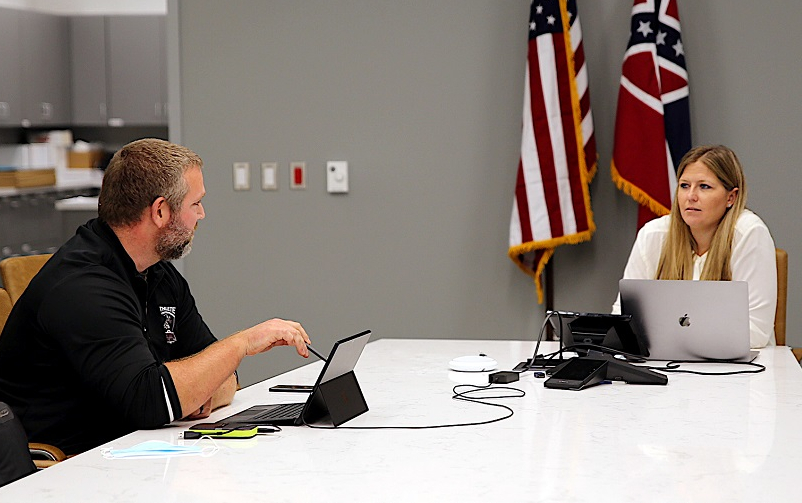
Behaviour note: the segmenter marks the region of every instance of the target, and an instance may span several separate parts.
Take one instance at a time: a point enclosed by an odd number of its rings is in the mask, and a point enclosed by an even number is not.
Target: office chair
[[[0,402],[0,487],[15,481],[33,473],[37,470],[27,447],[27,436],[21,424],[11,408],[5,402]]]
[[[0,332],[1,332],[10,313],[12,306],[11,299],[7,292],[4,288],[0,288]]]
[[[27,445],[27,449],[28,459],[33,458],[33,463],[37,469],[44,468],[63,460],[67,457],[63,451],[53,445],[40,443],[27,443],[27,438],[23,429],[23,436]],[[4,288],[0,288],[0,332],[1,334],[12,307],[11,299],[8,293]],[[3,459],[6,455],[5,439],[0,438],[0,471],[4,471],[6,463],[14,463]],[[3,409],[0,407],[0,425],[0,430],[9,429],[15,429],[16,427],[3,425]],[[5,474],[0,473],[0,485],[3,486],[3,480],[6,479]],[[7,449],[13,449],[14,445],[9,445]],[[10,433],[0,433],[1,437]],[[5,403],[0,402],[0,406],[5,406]],[[7,479],[7,483],[13,481]],[[23,428],[20,424],[19,429]]]
[[[788,256],[787,252],[782,249],[776,248],[777,280],[777,303],[776,307],[774,328],[776,344],[779,346],[786,345],[786,319],[787,297]]]
[[[775,338],[777,346],[786,345],[787,284],[788,278],[788,255],[786,251],[782,249],[776,248],[777,274],[777,284],[778,290],[777,301],[777,305],[775,313]],[[798,361],[802,360],[802,348],[792,348],[792,352]]]
[[[34,255],[10,257],[0,261],[0,275],[2,279],[3,286],[7,291],[11,299],[12,305],[17,301],[32,279],[53,254],[42,254],[40,255]]]

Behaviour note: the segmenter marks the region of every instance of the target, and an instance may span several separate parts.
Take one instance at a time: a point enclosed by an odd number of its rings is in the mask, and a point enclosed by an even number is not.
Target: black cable
[[[676,360],[668,361],[664,367],[656,367],[644,365],[638,367],[656,371],[679,373],[685,373],[699,375],[734,375],[759,373],[765,371],[765,366],[751,361],[742,361],[711,359],[707,359],[703,361],[697,360]],[[749,370],[745,370],[718,372],[706,372],[682,369],[678,367],[683,363],[687,364],[691,363],[721,363],[737,365],[748,365],[756,368]],[[565,350],[569,350],[574,348],[585,349],[593,349],[607,354],[624,356],[629,363],[639,363],[659,361],[664,361],[644,357],[641,355],[635,355],[614,349],[592,344],[577,344],[566,347]]]
[[[506,419],[513,416],[514,412],[511,408],[505,405],[482,401],[482,400],[508,398],[522,398],[527,394],[521,389],[505,386],[491,388],[489,384],[484,386],[473,385],[469,384],[461,384],[453,387],[452,390],[453,395],[451,399],[470,402],[490,406],[502,408],[507,410],[509,414],[499,418],[475,424],[488,424]],[[502,390],[506,390],[510,392],[515,392],[515,394],[495,395],[476,397],[469,396],[469,394],[478,393],[490,390],[497,391]],[[473,388],[462,392],[456,390],[462,387],[471,387]]]
[[[454,427],[475,426],[489,424],[505,420],[514,415],[513,409],[505,405],[482,401],[488,399],[511,398],[519,398],[525,396],[525,391],[517,388],[502,386],[491,388],[490,384],[483,386],[467,384],[457,384],[452,389],[452,399],[470,402],[504,409],[508,412],[503,416],[484,421],[434,425],[410,426],[343,426],[315,425],[306,423],[305,419],[302,419],[303,424],[311,428],[320,429],[333,429],[370,430],[392,429],[411,430],[434,429]],[[471,394],[490,390],[495,391],[506,390],[516,392],[513,394],[508,394],[485,396],[478,398],[468,396]],[[462,392],[456,390],[462,387],[471,387],[473,388]]]
[[[539,347],[542,340],[545,329],[553,315],[557,315],[559,324],[559,329],[560,349],[556,352],[551,354],[551,357],[559,352],[561,358],[564,350],[563,345],[563,325],[560,311],[547,311],[546,316],[541,327],[534,352],[529,364],[522,372],[528,371],[532,370],[538,356]],[[544,355],[539,355],[543,358],[547,358]]]
[[[560,330],[561,344],[560,349],[551,353],[537,356],[545,360],[552,359],[559,355],[560,355],[560,359],[563,359],[563,352],[570,352],[576,349],[592,349],[602,353],[605,353],[613,355],[621,355],[626,357],[626,361],[639,363],[646,360],[643,356],[627,353],[623,351],[610,348],[603,346],[587,343],[573,344],[569,346],[562,346],[562,325],[561,323]],[[531,370],[534,360],[534,358],[530,363],[528,368],[521,372]],[[556,311],[552,313],[560,317],[560,313]]]
[[[714,360],[700,362],[700,361],[673,360],[666,363],[665,367],[659,367],[643,366],[651,370],[664,372],[683,373],[699,375],[721,376],[728,375],[751,374],[762,372],[766,370],[765,366],[751,361]],[[748,365],[756,368],[749,370],[717,372],[706,372],[682,369],[678,367],[683,363],[722,363],[738,365]],[[648,360],[652,362],[657,360]]]
[[[552,359],[559,354],[560,354],[565,350],[563,349],[558,349],[558,350],[551,353],[550,353],[539,355],[541,359]]]
[[[550,319],[551,315],[550,314],[545,317],[540,329],[537,340],[534,352],[529,365],[525,370],[527,371],[531,369],[536,359],[538,354],[539,348],[546,326]]]

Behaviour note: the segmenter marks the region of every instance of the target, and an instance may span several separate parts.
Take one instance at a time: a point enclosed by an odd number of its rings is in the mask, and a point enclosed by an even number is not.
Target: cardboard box
[[[0,187],[14,187],[19,188],[49,186],[54,186],[56,182],[55,169],[33,169],[27,170],[5,171],[0,172]]]
[[[15,187],[15,176],[16,170],[11,170],[5,169],[0,172],[0,187]]]
[[[68,151],[68,167],[73,168],[80,169],[95,168],[102,159],[103,154],[102,150],[93,150],[89,151],[83,152]]]

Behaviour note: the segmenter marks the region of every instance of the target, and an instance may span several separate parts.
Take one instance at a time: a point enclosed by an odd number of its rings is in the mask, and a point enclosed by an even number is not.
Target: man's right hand
[[[238,337],[244,339],[246,346],[246,355],[250,356],[267,351],[277,346],[295,346],[299,355],[306,358],[310,355],[306,345],[312,342],[301,324],[297,322],[275,318],[264,322],[235,334]]]
[[[230,379],[231,387],[221,391],[221,404],[230,403],[235,389],[234,373],[244,357],[267,351],[276,346],[295,346],[298,354],[305,358],[310,355],[306,345],[311,341],[302,326],[297,322],[279,319],[273,319],[232,335],[211,345],[199,353],[190,357],[166,363],[180,399],[182,414],[197,417],[201,414],[208,414],[205,406],[226,380]],[[204,411],[199,410],[203,404]]]

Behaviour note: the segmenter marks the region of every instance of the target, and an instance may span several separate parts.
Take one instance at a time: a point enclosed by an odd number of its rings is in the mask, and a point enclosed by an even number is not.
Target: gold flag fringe
[[[659,216],[670,214],[670,209],[661,204],[644,191],[624,178],[616,168],[614,158],[611,162],[611,174],[613,181],[618,188],[631,197],[640,204],[647,207],[654,213]]]

